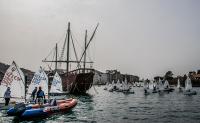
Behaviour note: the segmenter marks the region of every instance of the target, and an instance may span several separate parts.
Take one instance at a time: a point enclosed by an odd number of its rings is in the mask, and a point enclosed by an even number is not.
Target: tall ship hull
[[[94,69],[86,69],[87,72],[83,73],[82,71],[81,73],[82,69],[78,69],[73,71],[72,71],[67,74],[68,73],[62,74],[61,73],[61,77],[63,82],[63,90],[73,94],[82,94],[87,92],[87,90],[88,90],[92,87],[93,83],[94,71]]]

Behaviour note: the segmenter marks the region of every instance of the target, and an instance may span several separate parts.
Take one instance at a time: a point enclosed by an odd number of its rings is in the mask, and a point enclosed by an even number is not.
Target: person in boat
[[[45,95],[43,90],[42,89],[40,85],[38,92],[37,90],[37,97],[36,98],[39,104],[42,105],[45,99]]]
[[[37,87],[36,86],[34,90],[33,90],[31,95],[33,100],[35,100],[35,95],[37,91]]]
[[[7,87],[7,89],[4,94],[5,104],[6,107],[9,103],[11,96],[11,94],[10,87]]]

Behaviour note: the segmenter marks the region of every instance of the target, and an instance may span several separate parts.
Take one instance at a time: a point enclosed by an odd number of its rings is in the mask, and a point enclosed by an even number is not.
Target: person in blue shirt
[[[11,96],[11,94],[10,87],[7,87],[7,89],[4,94],[5,104],[6,107],[9,103]]]
[[[37,90],[37,95],[36,99],[38,99],[38,103],[41,105],[42,105],[45,99],[45,95],[43,90],[42,89],[40,85],[38,92]]]

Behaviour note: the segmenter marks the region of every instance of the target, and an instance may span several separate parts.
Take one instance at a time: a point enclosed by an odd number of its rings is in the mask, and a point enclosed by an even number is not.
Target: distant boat
[[[115,87],[115,83],[113,79],[112,83],[111,83],[109,88],[108,89],[109,92],[113,92]]]
[[[144,89],[148,89],[148,84],[145,80],[144,83],[143,89],[144,87]]]
[[[180,89],[181,87],[179,79],[177,81],[177,88]]]
[[[165,79],[164,85],[164,89],[168,89],[170,86],[168,81],[166,80]]]
[[[180,80],[178,78],[177,83],[177,88],[179,92],[182,92],[183,91],[180,83]]]
[[[127,80],[127,79],[126,77],[124,83],[123,87],[123,91],[125,91],[125,92],[130,90]]]
[[[10,103],[15,102],[25,102],[25,78],[23,72],[21,70],[14,61],[13,61],[9,68],[7,70],[0,85],[0,98],[4,98],[4,94],[7,89],[7,87],[10,87],[11,94],[11,98]],[[0,102],[3,103],[5,102]]]
[[[157,85],[155,81],[153,84],[153,88],[152,93],[157,93],[158,92],[157,87]]]
[[[164,90],[164,88],[163,81],[159,79],[158,86],[158,90],[159,92],[163,92]]]
[[[185,90],[184,94],[187,95],[196,95],[198,93],[196,91],[192,90],[192,85],[191,80],[188,76],[187,79],[185,81]]]
[[[30,85],[29,85],[27,94],[26,98],[29,99],[30,99],[32,91],[36,88],[35,87],[39,88],[37,87],[41,87],[44,92],[46,97],[48,98],[48,78],[46,74],[42,68],[41,66],[39,69],[34,75]]]
[[[166,79],[163,86],[164,86],[164,91],[168,92],[172,92],[174,89],[170,87],[169,83]]]
[[[104,88],[104,90],[107,90],[109,87],[109,83],[107,82]]]
[[[149,85],[149,89],[153,90],[154,83],[152,82],[154,81],[150,81]]]
[[[121,89],[121,84],[118,78],[116,85],[116,88],[119,92],[122,88]]]

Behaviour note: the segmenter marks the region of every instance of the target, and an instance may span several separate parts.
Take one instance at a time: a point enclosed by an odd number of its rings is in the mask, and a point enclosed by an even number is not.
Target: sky
[[[67,23],[71,22],[71,29],[80,50],[84,40],[84,35],[86,28],[88,31],[88,37],[90,37],[97,23],[100,24],[97,30],[95,37],[91,43],[90,54],[94,63],[94,68],[103,72],[108,69],[116,69],[123,73],[131,74],[140,76],[142,78],[152,78],[158,75],[163,76],[167,71],[171,70],[174,74],[174,76],[186,74],[190,71],[195,71],[200,69],[200,58],[198,54],[200,53],[200,6],[200,0],[14,0],[0,0],[0,62],[11,64],[13,60],[20,66],[34,71],[38,70],[41,65],[46,66],[41,62],[49,53],[53,48],[57,42],[64,42],[64,38],[67,28]]]

